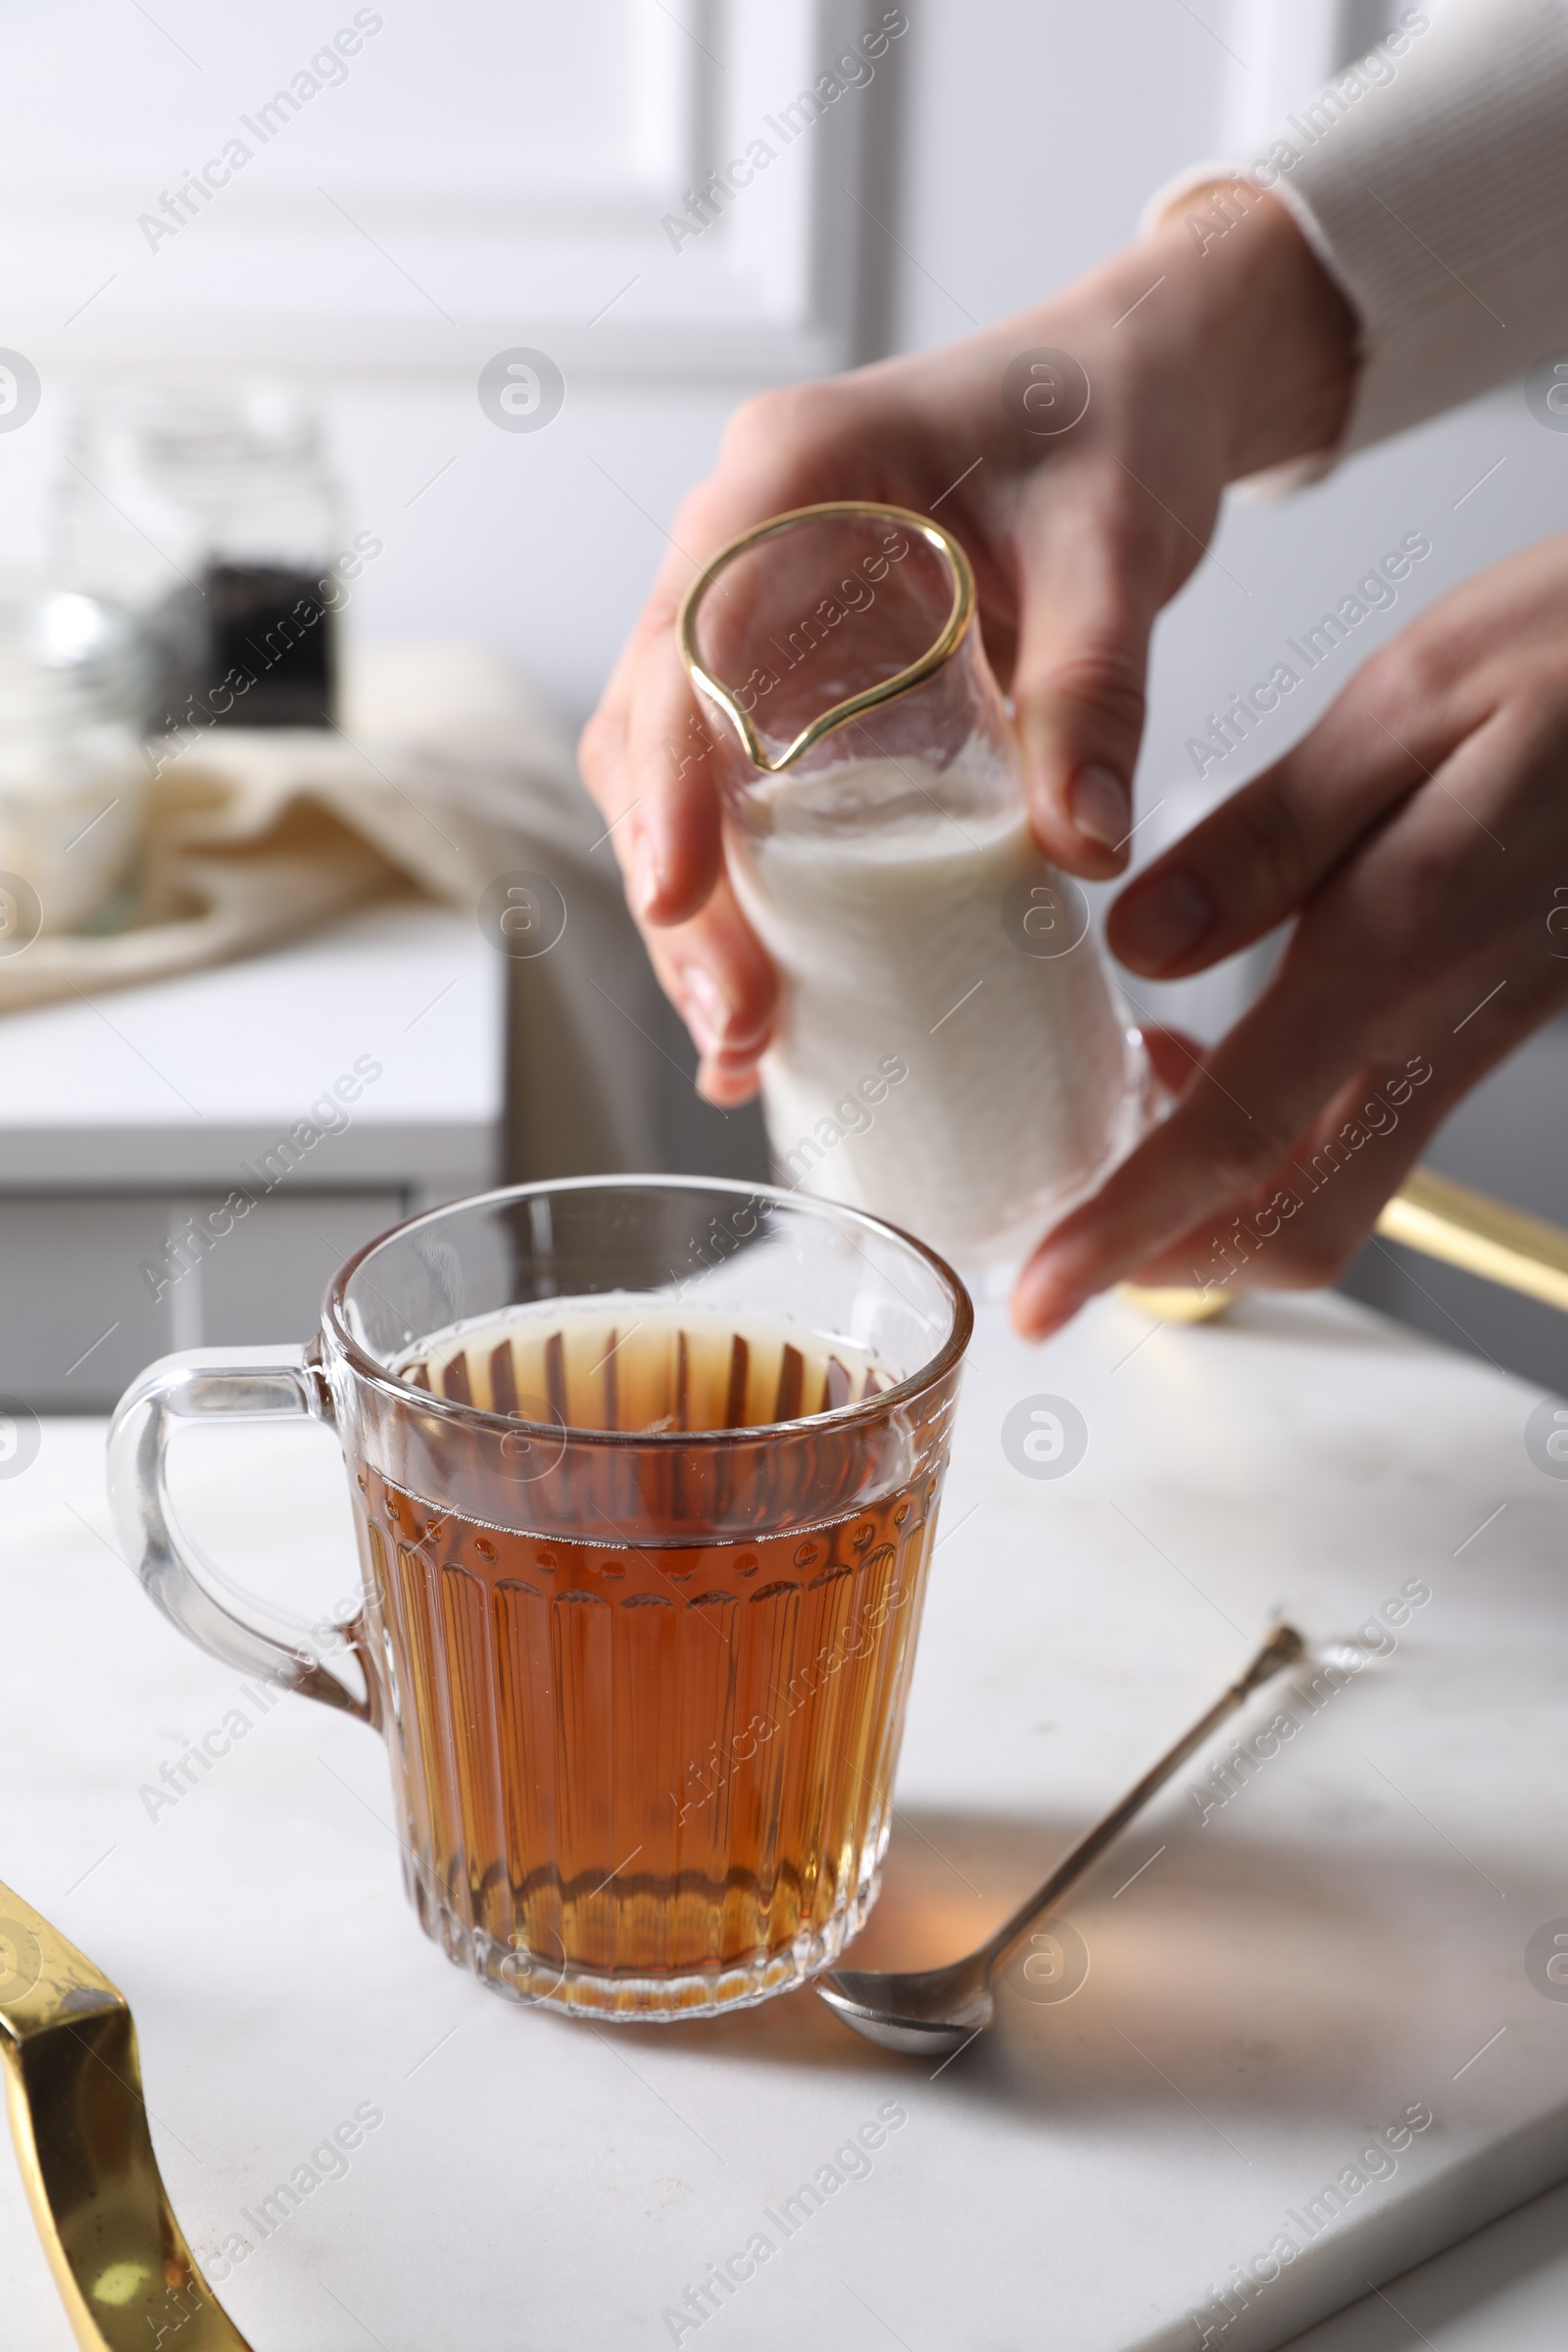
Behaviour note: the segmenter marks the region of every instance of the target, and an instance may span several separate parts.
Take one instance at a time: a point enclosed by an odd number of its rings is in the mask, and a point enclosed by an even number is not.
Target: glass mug
[[[754,2002],[833,1962],[870,1911],[891,1820],[891,1789],[971,1308],[958,1278],[926,1247],[853,1209],[715,1181],[629,1177],[538,1184],[500,1191],[417,1216],[364,1248],[329,1284],[318,1337],[307,1347],[195,1350],[155,1363],[121,1400],[110,1436],[110,1487],[125,1553],[164,1613],[223,1662],[348,1710],[384,1733],[390,1751],[406,1885],[425,1931],[492,1987],[564,2011],[660,2020]],[[170,1512],[164,1451],[175,1424],[201,1416],[322,1419],[337,1429],[350,1477],[366,1598],[342,1633],[365,1678],[361,1693],[300,1642],[290,1644],[236,1612],[181,1538]]]
[[[722,802],[727,867],[742,907],[780,974],[779,1012],[760,1074],[769,1135],[780,1182],[857,1205],[917,1234],[965,1270],[1014,1262],[1135,1144],[1153,1112],[1148,1060],[1092,933],[1086,894],[1043,858],[1032,837],[1013,721],[983,652],[971,567],[958,541],[932,519],[893,506],[843,500],[788,512],[751,528],[712,557],[689,589],[679,617],[679,647],[707,724],[690,739]]]

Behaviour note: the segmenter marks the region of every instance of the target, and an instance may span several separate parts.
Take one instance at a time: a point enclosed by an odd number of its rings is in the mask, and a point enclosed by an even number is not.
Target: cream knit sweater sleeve
[[[1226,177],[1249,180],[1283,200],[1352,306],[1360,322],[1361,362],[1353,404],[1340,448],[1300,471],[1319,474],[1329,463],[1523,373],[1568,341],[1568,0],[1428,0],[1401,9],[1396,27],[1369,53],[1290,113],[1266,150],[1249,164],[1201,166],[1159,193],[1145,218],[1163,218],[1181,196]],[[1188,207],[1199,240],[1224,224],[1223,193],[1212,223],[1200,197]]]

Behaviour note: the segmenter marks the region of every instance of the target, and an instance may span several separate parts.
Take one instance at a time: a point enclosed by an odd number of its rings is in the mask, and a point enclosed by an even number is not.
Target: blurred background
[[[729,411],[752,390],[953,338],[1041,297],[1131,235],[1148,195],[1191,161],[1246,154],[1313,83],[1380,36],[1396,10],[1325,0],[591,0],[354,8],[335,0],[234,13],[209,0],[81,0],[69,11],[10,12],[0,111],[0,188],[12,226],[0,340],[0,865],[36,892],[0,885],[0,1389],[43,1410],[101,1410],[148,1358],[173,1346],[305,1336],[331,1265],[406,1210],[495,1179],[631,1165],[764,1174],[760,1119],[699,1104],[683,1029],[662,1004],[621,909],[611,845],[573,783],[569,748],[640,606],[681,493],[710,466]],[[1516,386],[1355,461],[1325,484],[1275,506],[1230,502],[1214,551],[1160,623],[1138,799],[1144,858],[1287,746],[1373,649],[1455,581],[1564,521],[1568,436],[1542,428]],[[1568,1029],[1542,1033],[1464,1106],[1428,1155],[1432,1165],[1546,1215],[1568,1219]],[[1347,1280],[1355,1296],[1549,1386],[1568,1387],[1568,1348],[1550,1313],[1373,1242]],[[1198,778],[1186,742],[1408,533],[1432,554],[1259,733]],[[1267,971],[1262,950],[1200,981],[1136,999],[1212,1037]],[[703,182],[760,139],[773,156],[721,209]],[[829,104],[800,102],[852,41],[863,64]]]

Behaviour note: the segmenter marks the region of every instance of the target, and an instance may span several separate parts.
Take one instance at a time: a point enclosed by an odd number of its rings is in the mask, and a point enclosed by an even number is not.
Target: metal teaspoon
[[[996,2009],[991,1984],[999,1966],[1040,1917],[1051,1910],[1211,1733],[1274,1675],[1305,1654],[1305,1643],[1296,1629],[1280,1624],[1272,1632],[1245,1673],[1199,1721],[1077,1844],[1037,1890],[972,1954],[940,1968],[908,1972],[834,1970],[815,1980],[816,1994],[849,2026],[872,2041],[903,2053],[948,2055],[992,2024]]]

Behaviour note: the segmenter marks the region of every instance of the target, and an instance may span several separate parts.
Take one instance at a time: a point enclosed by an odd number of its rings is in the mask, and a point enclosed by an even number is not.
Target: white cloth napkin
[[[256,952],[324,922],[354,904],[409,887],[470,909],[496,874],[532,865],[575,893],[617,891],[609,849],[592,852],[601,828],[579,786],[569,746],[525,689],[496,658],[463,646],[347,648],[339,730],[213,728],[157,743],[147,836],[128,921],[108,934],[46,934],[0,962],[0,1010],[164,977]]]

